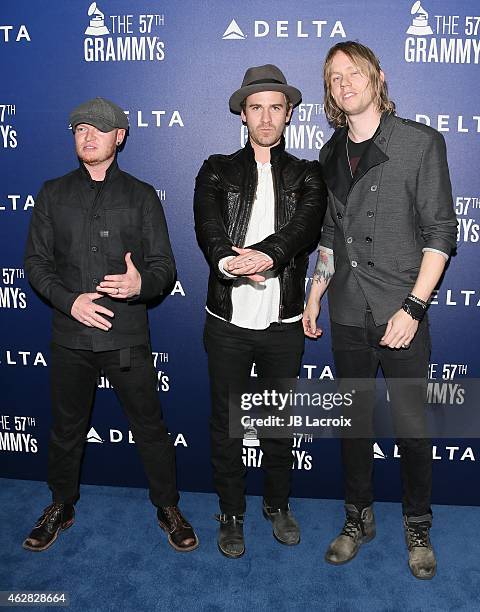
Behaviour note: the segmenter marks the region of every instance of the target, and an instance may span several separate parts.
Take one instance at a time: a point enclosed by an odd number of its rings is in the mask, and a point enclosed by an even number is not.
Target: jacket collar
[[[117,161],[117,157],[115,156],[112,162],[108,168],[105,177],[104,182],[112,180],[120,171]],[[82,177],[89,181],[90,183],[94,181],[93,180],[90,174],[85,166],[83,162],[80,161],[79,168]]]
[[[283,134],[279,142],[276,146],[270,148],[270,157],[271,155],[270,163],[273,165],[279,161],[285,150],[285,139]],[[248,160],[254,162],[255,160],[255,156],[253,148],[250,142],[250,138],[248,138],[246,143],[244,147],[244,151]]]
[[[350,189],[372,168],[387,161],[389,157],[385,154],[394,124],[394,116],[389,113],[383,113],[378,128],[373,136],[372,141],[362,156],[358,165],[352,181],[348,171],[348,165],[346,153],[346,141],[349,129],[345,126],[339,128],[335,131],[327,145],[329,149],[323,165],[323,177],[328,187],[340,201],[345,204]]]

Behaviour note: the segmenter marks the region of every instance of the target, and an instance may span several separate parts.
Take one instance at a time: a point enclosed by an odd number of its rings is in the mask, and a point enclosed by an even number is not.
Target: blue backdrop
[[[208,269],[194,237],[192,207],[194,179],[203,159],[215,152],[234,152],[246,139],[239,117],[228,113],[228,97],[239,87],[247,66],[274,62],[303,93],[303,104],[296,110],[287,134],[287,148],[297,156],[314,159],[331,133],[323,111],[322,62],[330,45],[352,38],[372,47],[380,58],[399,115],[422,121],[441,131],[446,138],[455,205],[459,220],[458,252],[450,264],[430,311],[433,343],[431,375],[440,381],[455,370],[457,375],[477,377],[479,365],[477,316],[480,300],[478,254],[480,200],[478,174],[480,120],[478,86],[480,7],[475,0],[422,0],[422,7],[407,1],[280,0],[268,4],[245,0],[242,4],[212,0],[139,1],[101,0],[94,7],[86,0],[2,0],[0,22],[1,87],[0,92],[0,310],[1,314],[0,367],[2,382],[0,413],[0,476],[45,479],[49,415],[48,365],[51,311],[30,288],[23,272],[23,250],[34,200],[43,181],[69,172],[77,163],[67,113],[80,102],[99,95],[112,99],[128,111],[131,126],[126,148],[119,156],[120,167],[155,186],[164,206],[178,267],[178,282],[171,296],[150,312],[152,346],[166,420],[176,444],[180,488],[209,492],[212,487],[208,445],[209,394],[205,352],[201,343]],[[146,481],[125,420],[107,380],[101,378],[86,447],[82,482],[145,487]],[[434,502],[480,504],[480,493],[475,475],[480,446],[475,440],[436,440]],[[342,498],[338,442],[302,440],[294,447],[294,495]],[[380,440],[375,447],[377,498],[394,501],[400,499],[399,461],[392,441]],[[318,343],[307,341],[301,377],[331,377],[333,369],[326,308],[320,317],[326,333]],[[261,493],[260,450],[244,444],[245,461],[250,465],[249,492]]]

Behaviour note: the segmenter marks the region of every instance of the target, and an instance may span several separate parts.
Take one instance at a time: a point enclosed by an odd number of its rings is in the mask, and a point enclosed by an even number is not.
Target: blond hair
[[[326,115],[329,121],[334,127],[338,127],[346,125],[347,119],[345,112],[337,106],[332,94],[331,87],[331,79],[333,58],[338,51],[342,51],[360,70],[363,75],[367,78],[372,89],[374,104],[379,112],[384,112],[395,113],[395,103],[388,96],[388,89],[386,81],[381,76],[381,70],[379,61],[371,49],[355,41],[346,41],[335,44],[328,52],[324,64],[323,77],[324,75],[324,106]]]

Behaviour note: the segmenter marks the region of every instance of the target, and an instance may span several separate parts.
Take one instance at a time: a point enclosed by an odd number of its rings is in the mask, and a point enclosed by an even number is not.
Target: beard
[[[273,127],[267,132],[263,133],[259,128],[249,131],[249,136],[257,145],[265,147],[270,147],[276,144],[280,140],[283,130]]]
[[[92,150],[88,151],[83,150],[83,147],[77,150],[77,155],[81,162],[91,165],[95,165],[100,164],[111,159],[115,156],[116,150],[116,144],[109,146],[105,147],[105,146]]]

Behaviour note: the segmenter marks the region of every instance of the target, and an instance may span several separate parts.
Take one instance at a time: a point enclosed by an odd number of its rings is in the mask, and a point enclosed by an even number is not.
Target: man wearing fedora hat
[[[242,458],[242,440],[229,437],[229,389],[247,383],[254,362],[259,376],[266,378],[293,378],[298,375],[304,347],[301,321],[309,249],[318,237],[326,205],[326,192],[317,163],[299,159],[285,152],[284,129],[301,97],[300,91],[287,83],[283,74],[276,66],[270,64],[247,69],[241,86],[230,98],[230,110],[240,115],[248,130],[248,139],[244,148],[230,155],[213,155],[202,165],[196,180],[194,207],[197,238],[210,267],[204,340],[208,356],[212,403],[210,425],[212,462],[220,506],[218,544],[220,551],[228,557],[235,558],[244,554],[243,523],[245,508],[245,468]],[[289,497],[292,461],[292,439],[276,439],[260,440],[265,478],[263,515],[273,523],[273,534],[282,544],[295,545],[300,541],[299,527],[289,508]]]
[[[45,183],[36,200],[26,249],[25,266],[31,284],[54,308],[51,371],[53,421],[48,451],[48,483],[54,497],[22,545],[29,551],[43,551],[54,543],[59,533],[74,524],[74,503],[79,499],[79,476],[82,456],[97,379],[100,369],[108,376],[124,408],[149,481],[151,502],[156,506],[159,524],[168,534],[168,541],[177,551],[190,551],[198,546],[197,536],[179,511],[176,484],[174,448],[162,419],[150,346],[146,303],[164,293],[174,280],[175,266],[162,207],[153,187],[120,170],[117,163],[117,149],[124,143],[129,121],[120,107],[104,98],[94,98],[72,110],[70,117],[80,168],[64,176]]]

